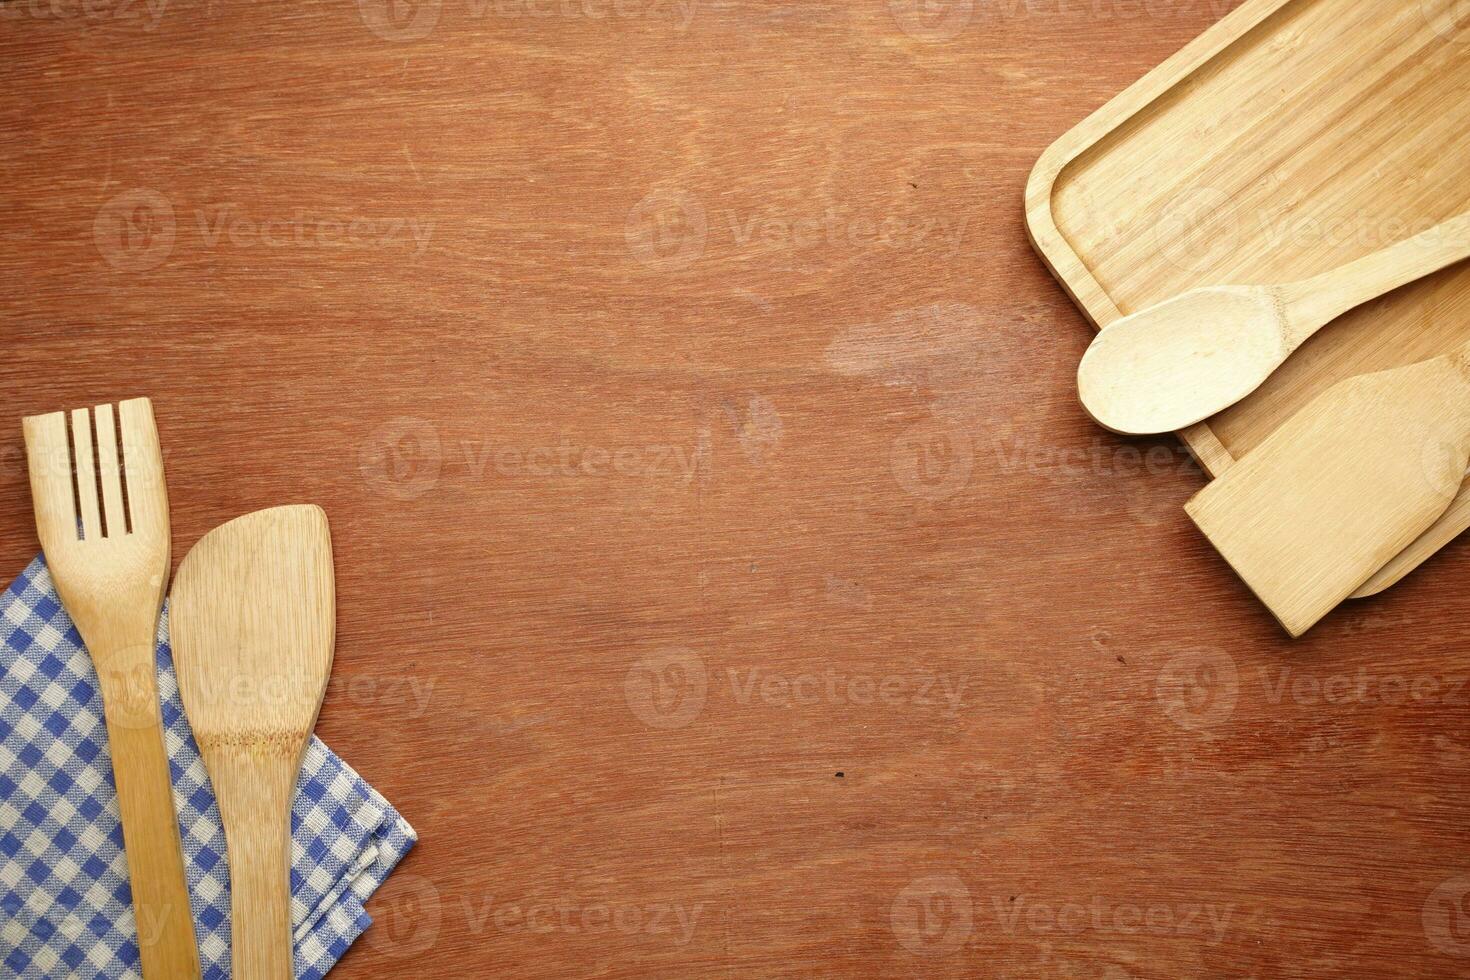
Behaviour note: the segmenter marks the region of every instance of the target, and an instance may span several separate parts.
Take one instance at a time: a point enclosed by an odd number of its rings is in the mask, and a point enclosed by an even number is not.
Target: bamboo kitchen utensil
[[[1317,276],[1470,209],[1465,162],[1470,155],[1470,58],[1462,0],[1244,0],[1215,25],[1066,133],[1040,157],[1026,189],[1027,228],[1039,253],[1079,308],[1098,329],[1191,289],[1223,283],[1286,283]],[[1354,309],[1306,343],[1256,391],[1231,408],[1179,433],[1208,475],[1221,476],[1324,390],[1347,378],[1416,363],[1454,350],[1470,339],[1470,264],[1460,264]],[[1353,593],[1369,596],[1392,586],[1470,526],[1469,481],[1444,516]]]
[[[1324,326],[1364,303],[1470,257],[1470,214],[1464,214],[1396,244],[1309,279],[1275,286],[1213,286],[1194,289],[1108,325],[1097,335],[1080,363],[1077,380],[1082,404],[1095,421],[1114,432],[1139,435],[1178,431],[1224,410],[1256,390],[1298,347]]]
[[[1324,392],[1186,505],[1187,513],[1293,637],[1300,636],[1444,513],[1458,492],[1470,461],[1470,346],[1456,352],[1413,365],[1348,379]]]
[[[63,412],[27,418],[23,422],[37,527],[52,579],[94,662],[102,696],[145,980],[188,980],[201,974],[167,756],[156,676],[156,633],[170,567],[169,505],[158,436],[150,400],[144,398],[95,408]]]
[[[330,533],[324,512],[316,506],[287,506],[257,512],[231,521],[205,535],[181,562],[171,600],[171,640],[182,700],[217,798],[226,834],[232,893],[232,961],[235,980],[289,980],[294,975],[289,871],[291,807],[302,758],[320,709],[332,663],[335,639],[335,592]]]

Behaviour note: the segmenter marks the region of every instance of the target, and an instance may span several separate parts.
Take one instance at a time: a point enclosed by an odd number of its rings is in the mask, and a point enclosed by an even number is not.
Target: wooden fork
[[[100,682],[145,980],[196,980],[200,968],[167,756],[155,670],[156,630],[170,568],[169,508],[159,440],[149,399],[121,401],[115,418],[111,404],[89,409],[60,412],[23,420],[37,527],[52,579],[93,660]]]

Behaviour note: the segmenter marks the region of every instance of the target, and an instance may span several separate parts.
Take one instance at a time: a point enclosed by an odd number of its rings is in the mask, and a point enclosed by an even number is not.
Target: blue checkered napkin
[[[56,594],[43,560],[38,558],[0,598],[0,978],[141,980],[137,941],[101,700],[92,663]],[[314,737],[307,751],[293,811],[292,885],[296,976],[302,980],[322,978],[371,922],[362,905],[416,841],[414,830],[357,774]],[[205,980],[230,977],[230,897],[224,833],[204,767],[184,717],[168,647],[166,614],[160,626],[158,665],[176,808],[179,812],[197,936]]]

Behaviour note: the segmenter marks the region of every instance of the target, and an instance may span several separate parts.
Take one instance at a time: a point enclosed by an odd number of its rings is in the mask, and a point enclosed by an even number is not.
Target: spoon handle
[[[1325,273],[1286,287],[1294,323],[1299,325],[1298,344],[1322,327],[1352,309],[1401,287],[1470,257],[1470,212],[1456,217],[1405,240]]]
[[[215,785],[227,838],[232,900],[232,974],[235,980],[294,980],[294,952],[291,919],[290,864],[290,808],[299,769],[300,753],[286,759],[277,746],[249,745],[215,750],[209,769]]]

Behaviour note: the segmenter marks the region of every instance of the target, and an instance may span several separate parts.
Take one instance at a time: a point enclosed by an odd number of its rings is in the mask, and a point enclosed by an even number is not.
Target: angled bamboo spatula
[[[225,524],[204,536],[181,562],[171,600],[171,639],[182,700],[217,798],[226,835],[232,894],[232,959],[234,980],[292,980],[293,956],[289,867],[291,840],[290,813],[301,762],[325,693],[335,644],[335,587],[330,536],[325,513],[316,506],[287,506],[252,513]]]
[[[1186,512],[1292,636],[1300,636],[1444,514],[1458,492],[1470,461],[1470,344],[1452,353],[1420,363],[1343,380],[1317,397],[1186,504]]]
[[[1304,281],[1273,286],[1255,285],[1216,286],[1194,289],[1107,325],[1097,335],[1078,368],[1078,391],[1084,408],[1101,426],[1123,434],[1154,434],[1181,430],[1226,409],[1258,388],[1290,355],[1321,328],[1352,309],[1470,256],[1470,214],[1466,214],[1336,269]]]
[[[155,644],[159,614],[170,569],[171,544],[168,500],[158,435],[150,400],[135,399],[112,405],[25,418],[24,431],[37,527],[52,579],[94,662],[101,690],[145,980],[193,980],[201,975],[163,730],[156,676]]]

